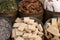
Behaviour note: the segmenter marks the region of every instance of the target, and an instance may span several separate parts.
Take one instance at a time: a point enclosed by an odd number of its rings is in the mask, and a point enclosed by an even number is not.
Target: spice
[[[17,8],[15,0],[4,0],[0,2],[0,12],[5,13],[3,12],[10,11],[18,9]]]
[[[19,11],[27,14],[38,14],[42,12],[43,11],[42,4],[37,0],[24,0],[20,2],[19,5]]]

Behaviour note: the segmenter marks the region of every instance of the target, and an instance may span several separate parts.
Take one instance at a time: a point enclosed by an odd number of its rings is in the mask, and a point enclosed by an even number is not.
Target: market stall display
[[[36,19],[32,17],[25,17],[23,18],[17,18],[15,21],[14,26],[13,24],[12,34],[12,38],[14,38],[14,40],[43,40],[43,34],[44,36],[43,31],[42,24],[40,22],[38,23],[39,20]]]
[[[19,14],[24,17],[27,16],[35,17],[41,20],[42,20],[43,16],[43,7],[40,1],[36,0],[21,0],[23,1],[19,2],[18,8],[20,13]]]
[[[60,0],[0,0],[0,40],[60,40]],[[45,24],[45,25],[42,24],[46,23]]]
[[[49,40],[60,40],[60,18],[52,18],[50,19],[49,19],[46,23],[44,27],[45,33],[45,37]]]

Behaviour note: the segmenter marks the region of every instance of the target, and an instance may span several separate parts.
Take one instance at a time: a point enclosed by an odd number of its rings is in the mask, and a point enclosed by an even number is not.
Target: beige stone
[[[36,30],[32,33],[35,34],[37,35],[39,31],[38,32],[38,28],[36,28]]]
[[[40,31],[42,32],[43,30],[42,25],[40,24],[37,26]]]
[[[22,36],[23,34],[23,32],[16,29],[16,35],[18,36]]]
[[[42,38],[40,37],[38,37],[34,40],[42,40]]]
[[[50,27],[46,30],[56,36],[60,36],[59,31],[58,29],[52,26],[53,27]]]
[[[30,19],[28,23],[29,24],[34,24],[34,20],[32,19]]]
[[[53,27],[58,27],[57,19],[56,18],[52,18],[52,23]]]
[[[38,32],[38,35],[41,37],[44,35],[43,32]]]
[[[20,26],[19,26],[18,30],[23,31],[25,27],[23,26],[24,27]]]
[[[24,17],[24,22],[27,23],[29,22],[30,18],[28,17]]]
[[[23,38],[28,38],[29,33],[24,33]]]
[[[20,26],[20,23],[14,23],[13,27],[15,28]]]
[[[15,38],[16,36],[16,29],[12,29],[12,38]]]
[[[29,39],[32,40],[34,39]]]
[[[32,36],[30,38],[34,39],[38,37],[37,36],[36,34],[32,34]]]
[[[20,37],[15,38],[15,40],[24,40],[24,38],[23,38],[19,36]]]
[[[28,29],[32,31],[35,31],[36,29],[34,25],[28,25]]]
[[[14,21],[17,23],[19,23],[24,22],[19,18],[18,18]]]
[[[60,18],[58,18],[58,24],[60,24]]]
[[[26,28],[24,27],[27,27],[27,24],[23,23],[22,22],[18,28],[18,30],[22,31]]]
[[[35,27],[39,25],[37,24],[39,23],[35,22],[33,24]]]

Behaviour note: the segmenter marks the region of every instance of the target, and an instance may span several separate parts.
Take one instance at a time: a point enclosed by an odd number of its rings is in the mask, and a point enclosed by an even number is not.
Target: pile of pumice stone
[[[12,29],[11,22],[6,18],[0,17],[0,40],[6,40],[10,38]]]
[[[44,3],[44,9],[49,11],[56,12],[60,12],[60,0],[45,0]]]
[[[12,38],[14,38],[14,40],[43,40],[43,34],[44,36],[43,31],[42,24],[40,22],[40,25],[37,21],[36,23],[35,20],[30,18],[31,17],[24,17],[23,19],[19,18],[16,19],[14,25],[13,24],[12,34]]]

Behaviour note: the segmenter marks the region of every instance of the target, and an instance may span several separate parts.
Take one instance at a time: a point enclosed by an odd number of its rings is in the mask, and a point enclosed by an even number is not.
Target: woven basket
[[[43,27],[43,23],[41,22],[42,21],[34,17],[28,17],[31,19],[36,20],[33,22],[37,22],[37,23],[42,25],[42,29]],[[42,40],[44,40],[44,35],[42,35],[41,39],[42,37]],[[26,17],[22,17],[19,19],[23,19],[22,20]],[[43,31],[41,32],[43,33]],[[12,39],[14,40],[14,38]],[[22,32],[23,32],[23,31],[22,30]]]
[[[45,19],[44,17],[45,21],[46,21],[51,18],[55,18],[60,17],[60,12],[53,12],[46,10],[44,11],[44,15]]]
[[[48,20],[47,20],[44,26],[45,33],[45,37],[47,38],[44,39],[51,40],[60,40],[60,37],[56,36],[51,33],[47,31],[47,29],[49,26],[48,27],[47,23],[51,23],[51,19],[50,19]],[[56,19],[57,19],[57,18],[56,17]],[[60,27],[59,26],[59,28],[60,28]]]
[[[15,18],[16,20],[17,13],[16,15],[17,11],[12,11],[10,12],[0,13],[0,16],[8,17],[12,23],[13,21],[14,23]]]
[[[43,9],[41,11],[41,12],[36,14],[35,13],[29,13],[29,14],[25,13],[23,11],[19,11],[19,17],[27,17],[28,16],[29,17],[30,16],[30,17],[35,17],[41,20],[43,19]],[[23,3],[21,3],[22,1],[19,3],[19,5]],[[42,6],[41,2],[40,2],[41,6]],[[43,7],[42,7],[43,8]]]
[[[15,0],[4,0],[0,2],[1,3],[0,6],[0,16],[11,18],[9,19],[13,22],[15,20],[17,12],[17,5]]]
[[[53,17],[53,13],[55,13],[47,10],[44,11],[44,15],[45,19],[44,17],[45,21],[46,21],[51,18]]]

